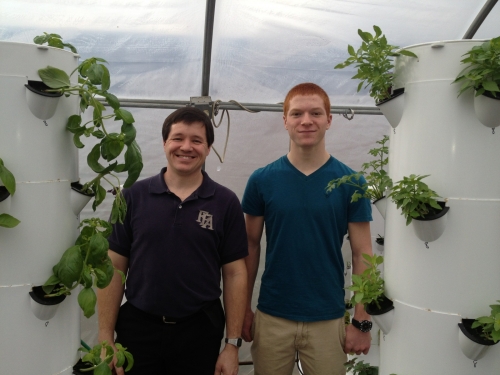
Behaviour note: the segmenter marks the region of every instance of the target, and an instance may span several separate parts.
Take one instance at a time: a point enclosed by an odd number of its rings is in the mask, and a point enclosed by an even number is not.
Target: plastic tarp
[[[296,84],[303,82],[316,82],[328,92],[333,105],[373,106],[374,102],[365,90],[356,93],[357,82],[350,80],[354,69],[334,70],[334,66],[346,58],[348,44],[358,47],[361,42],[356,30],[372,31],[373,24],[380,26],[391,44],[403,47],[424,42],[461,39],[485,2],[474,0],[322,0],[252,0],[217,0],[216,6],[211,67],[210,94],[213,100],[265,103],[281,103],[287,91]],[[112,79],[110,91],[120,98],[139,99],[187,100],[192,96],[201,96],[203,45],[206,1],[142,0],[0,0],[0,40],[31,43],[34,37],[44,32],[57,33],[77,48],[82,59],[93,56],[102,57],[108,61]],[[283,125],[281,113],[273,112],[248,113],[243,111],[230,111],[230,134],[224,163],[212,151],[207,160],[206,169],[212,178],[234,190],[241,199],[248,176],[256,169],[288,153],[288,137]],[[384,116],[355,115],[351,122],[340,115],[335,115],[331,129],[327,133],[327,149],[334,156],[356,170],[370,158],[366,153],[377,141],[392,130]],[[145,166],[141,178],[156,174],[166,163],[162,148],[161,125],[171,110],[131,108],[138,132],[137,139],[142,149]],[[475,40],[500,36],[500,6],[496,6],[475,35]],[[228,130],[226,116],[216,131],[215,147],[221,155]],[[95,214],[88,205],[81,218],[96,216],[108,218],[111,200],[107,199]],[[81,182],[89,181],[91,174],[84,157],[93,144],[88,143],[81,154],[80,170]],[[83,320],[82,336],[92,343],[95,339],[96,320]],[[240,360],[251,360],[247,344],[240,352]],[[252,373],[251,366],[242,366],[240,374]]]

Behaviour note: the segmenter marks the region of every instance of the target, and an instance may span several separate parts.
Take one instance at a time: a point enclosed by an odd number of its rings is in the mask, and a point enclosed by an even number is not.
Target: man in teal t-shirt
[[[256,375],[288,375],[292,373],[296,353],[300,354],[301,364],[307,374],[323,375],[330,374],[346,374],[343,364],[347,359],[345,353],[367,354],[370,346],[369,317],[361,305],[356,306],[354,319],[360,322],[362,329],[344,325],[344,266],[341,250],[344,235],[349,232],[352,254],[353,273],[360,274],[364,269],[362,254],[372,254],[369,223],[372,219],[369,199],[363,199],[350,204],[353,188],[346,185],[327,193],[325,188],[330,180],[354,173],[351,169],[327,153],[325,146],[325,134],[331,125],[330,102],[324,90],[311,82],[294,86],[284,101],[284,125],[290,136],[290,152],[274,162],[255,171],[249,179],[243,199],[249,245],[249,255],[246,259],[249,278],[249,297],[242,337],[247,341],[253,341],[252,354]],[[260,256],[260,242],[265,224],[266,231],[266,261],[257,308],[255,315],[251,309],[251,296],[256,277]]]

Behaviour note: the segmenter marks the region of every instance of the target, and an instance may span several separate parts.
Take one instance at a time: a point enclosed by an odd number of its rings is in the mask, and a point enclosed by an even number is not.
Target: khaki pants
[[[298,352],[302,368],[305,375],[346,375],[344,364],[347,360],[347,356],[343,351],[345,340],[344,318],[314,322],[298,322],[272,316],[256,310],[253,327],[253,342],[251,350],[254,364],[255,375],[292,375],[296,353]]]

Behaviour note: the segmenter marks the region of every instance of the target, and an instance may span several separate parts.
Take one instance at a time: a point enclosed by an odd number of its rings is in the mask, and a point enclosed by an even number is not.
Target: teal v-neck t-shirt
[[[326,188],[329,181],[356,172],[331,156],[325,164],[307,177],[292,165],[285,155],[274,162],[255,171],[248,180],[242,203],[244,213],[255,216],[264,216],[267,243],[265,269],[262,277],[258,308],[261,312],[295,321],[317,321],[341,318],[345,313],[344,292],[344,265],[341,250],[343,239],[347,231],[349,222],[367,222],[372,220],[370,200],[363,198],[351,204],[351,197],[356,188],[344,185],[327,193]]]

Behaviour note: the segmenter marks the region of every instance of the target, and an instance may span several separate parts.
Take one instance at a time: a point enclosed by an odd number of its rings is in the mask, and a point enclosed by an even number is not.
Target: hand
[[[116,363],[117,359],[114,355],[112,360],[108,365],[113,375],[125,375],[124,368],[122,367],[116,367]],[[113,348],[114,352],[118,351],[113,341],[108,341],[109,345]],[[104,347],[101,353],[101,359],[104,359],[106,356],[106,352]]]
[[[371,343],[371,337],[370,332],[362,332],[351,324],[346,327],[346,338],[345,342],[344,351],[347,354],[354,353],[357,355],[364,354],[366,355],[369,351]]]
[[[242,338],[247,342],[251,342],[253,339],[251,331],[254,318],[254,314],[252,310],[249,308],[247,308],[245,314],[242,331]]]
[[[214,375],[237,375],[238,373],[239,367],[238,348],[231,344],[227,344],[223,350],[219,355],[216,365]]]

